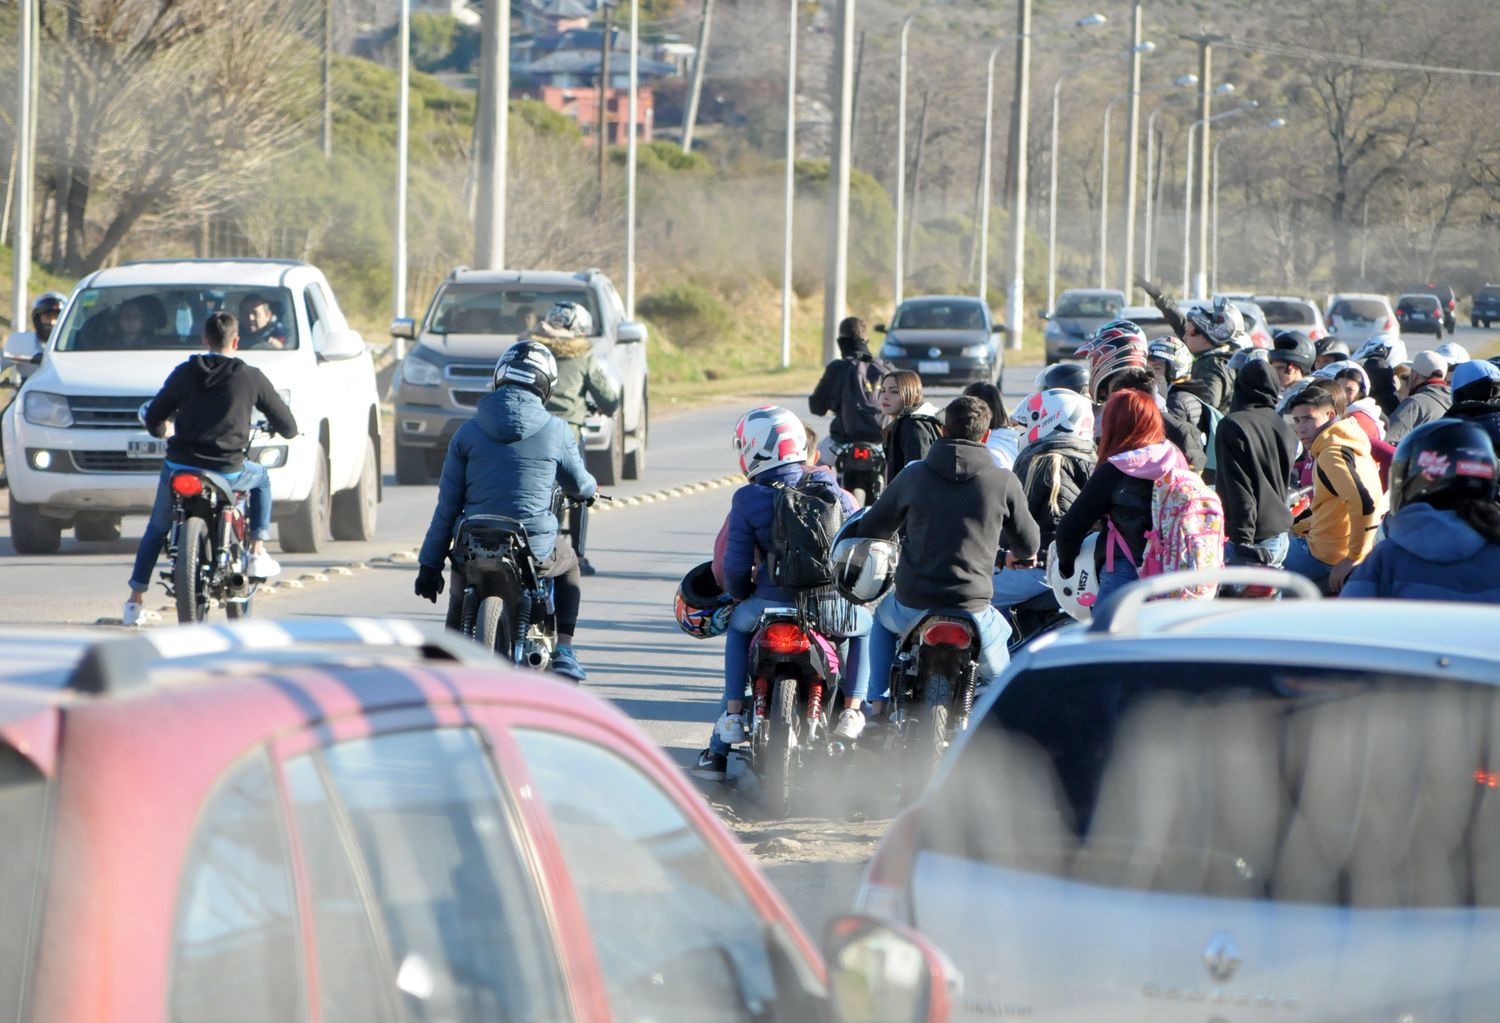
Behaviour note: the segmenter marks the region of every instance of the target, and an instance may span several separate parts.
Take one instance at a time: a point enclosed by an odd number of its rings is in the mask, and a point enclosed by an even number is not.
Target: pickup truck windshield
[[[585,287],[541,286],[522,284],[454,284],[444,288],[437,298],[427,320],[426,332],[437,334],[521,335],[531,330],[557,302],[570,302],[583,306],[589,312],[594,324],[594,337],[600,333],[601,317],[592,289]]]
[[[256,288],[239,285],[186,285],[101,287],[85,289],[70,303],[67,316],[56,332],[58,351],[104,351],[181,350],[192,354],[203,349],[202,330],[210,315],[221,310],[237,317],[241,350],[294,349],[299,345],[292,294],[282,287]]]

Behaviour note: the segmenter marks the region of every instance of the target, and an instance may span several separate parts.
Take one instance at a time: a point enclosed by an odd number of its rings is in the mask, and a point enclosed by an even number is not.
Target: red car
[[[469,641],[404,623],[354,619],[172,628],[99,643],[95,634],[0,632],[0,1017],[36,1021],[289,1021],[690,1020],[801,1021],[842,1014],[829,1004],[821,955],[674,765],[620,712],[573,687],[511,672]],[[874,971],[900,933],[849,918],[835,922],[835,989],[882,992],[894,979]],[[913,939],[925,966],[908,992],[932,1019],[943,1015],[948,990],[934,953]]]

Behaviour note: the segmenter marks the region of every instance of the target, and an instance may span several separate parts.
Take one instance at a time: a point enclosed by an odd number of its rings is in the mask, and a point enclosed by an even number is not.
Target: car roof
[[[460,268],[454,271],[449,282],[465,284],[526,284],[546,287],[587,286],[595,278],[604,277],[599,270],[591,270],[574,272],[545,270],[473,270]]]
[[[1156,306],[1123,306],[1119,312],[1119,318],[1138,323],[1145,322],[1165,322],[1166,316]]]
[[[1126,657],[1170,659],[1173,647],[1183,652],[1190,646],[1198,657],[1340,664],[1359,670],[1441,674],[1488,684],[1500,684],[1500,641],[1484,638],[1500,636],[1500,608],[1474,604],[1379,600],[1285,600],[1156,601],[1140,607],[1131,627],[1116,632],[1080,624],[1059,631],[1032,646],[1037,665]]]
[[[1117,289],[1081,288],[1067,289],[1060,293],[1062,295],[1102,295],[1123,297],[1124,292]]]
[[[963,302],[984,305],[979,299],[971,295],[948,295],[927,295],[911,297],[903,300],[902,306],[920,303],[933,302]]]
[[[1315,307],[1316,303],[1310,299],[1302,296],[1265,294],[1252,296],[1251,301],[1257,304],[1272,302],[1281,302],[1307,304]]]
[[[260,287],[281,286],[290,272],[314,269],[311,265],[301,261],[265,259],[182,259],[178,260],[148,260],[131,262],[98,271],[86,279],[89,286],[138,286],[193,283],[212,284],[237,284]]]
[[[1409,292],[1398,295],[1397,302],[1409,299],[1427,299],[1435,302],[1439,301],[1438,297],[1429,292]]]
[[[1384,301],[1389,302],[1389,297],[1382,293],[1337,292],[1333,294],[1332,301],[1352,299],[1366,299]]]

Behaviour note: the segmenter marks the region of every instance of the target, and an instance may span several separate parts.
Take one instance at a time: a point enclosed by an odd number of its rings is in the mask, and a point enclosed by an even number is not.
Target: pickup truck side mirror
[[[317,352],[319,359],[327,361],[338,361],[356,358],[365,353],[366,349],[362,336],[354,329],[344,329],[331,332],[322,348]]]
[[[4,343],[3,354],[6,361],[30,365],[40,364],[41,360],[41,344],[34,332],[16,332],[8,335]]]
[[[644,343],[648,336],[648,330],[644,323],[630,321],[619,323],[617,331],[617,342],[623,344],[633,344]]]
[[[882,323],[877,323],[873,328],[875,332],[883,334],[887,332],[888,329],[886,324]]]
[[[830,998],[830,1018],[838,1023],[946,1023],[961,993],[961,981],[954,967],[936,947],[917,934],[897,924],[862,916],[843,916],[830,921],[824,936]]]
[[[392,320],[389,330],[391,336],[413,340],[416,340],[416,325],[414,318],[403,317]]]
[[[1052,319],[1052,315],[1047,309],[1042,309],[1037,312],[1037,317],[1045,321]]]

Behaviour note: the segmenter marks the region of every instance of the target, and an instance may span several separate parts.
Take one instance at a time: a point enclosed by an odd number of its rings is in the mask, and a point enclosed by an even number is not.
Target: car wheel
[[[12,500],[9,515],[12,544],[17,554],[53,554],[59,549],[62,525],[58,520],[43,515],[38,506]]]
[[[314,479],[308,498],[298,505],[290,517],[280,523],[279,531],[281,549],[291,553],[318,553],[329,538],[330,501],[326,450],[319,444],[316,450]]]
[[[395,446],[395,472],[397,485],[425,485],[433,482],[425,449],[400,444],[399,440]]]
[[[638,480],[643,478],[646,470],[649,432],[649,395],[643,395],[639,424],[634,434],[634,448],[623,456],[623,474],[625,479]]]
[[[77,517],[74,527],[75,536],[79,541],[98,542],[111,542],[121,539],[121,520],[118,516],[95,514],[82,514]]]
[[[1480,320],[1476,317],[1471,319],[1471,328],[1478,329],[1480,325]]]
[[[602,451],[590,451],[586,453],[586,465],[590,473],[600,486],[616,486],[623,477],[624,445],[623,414],[618,410],[615,414],[610,446]]]
[[[333,495],[330,525],[333,538],[339,540],[366,541],[374,539],[376,530],[379,475],[376,459],[376,444],[368,439],[360,476],[355,487]]]

